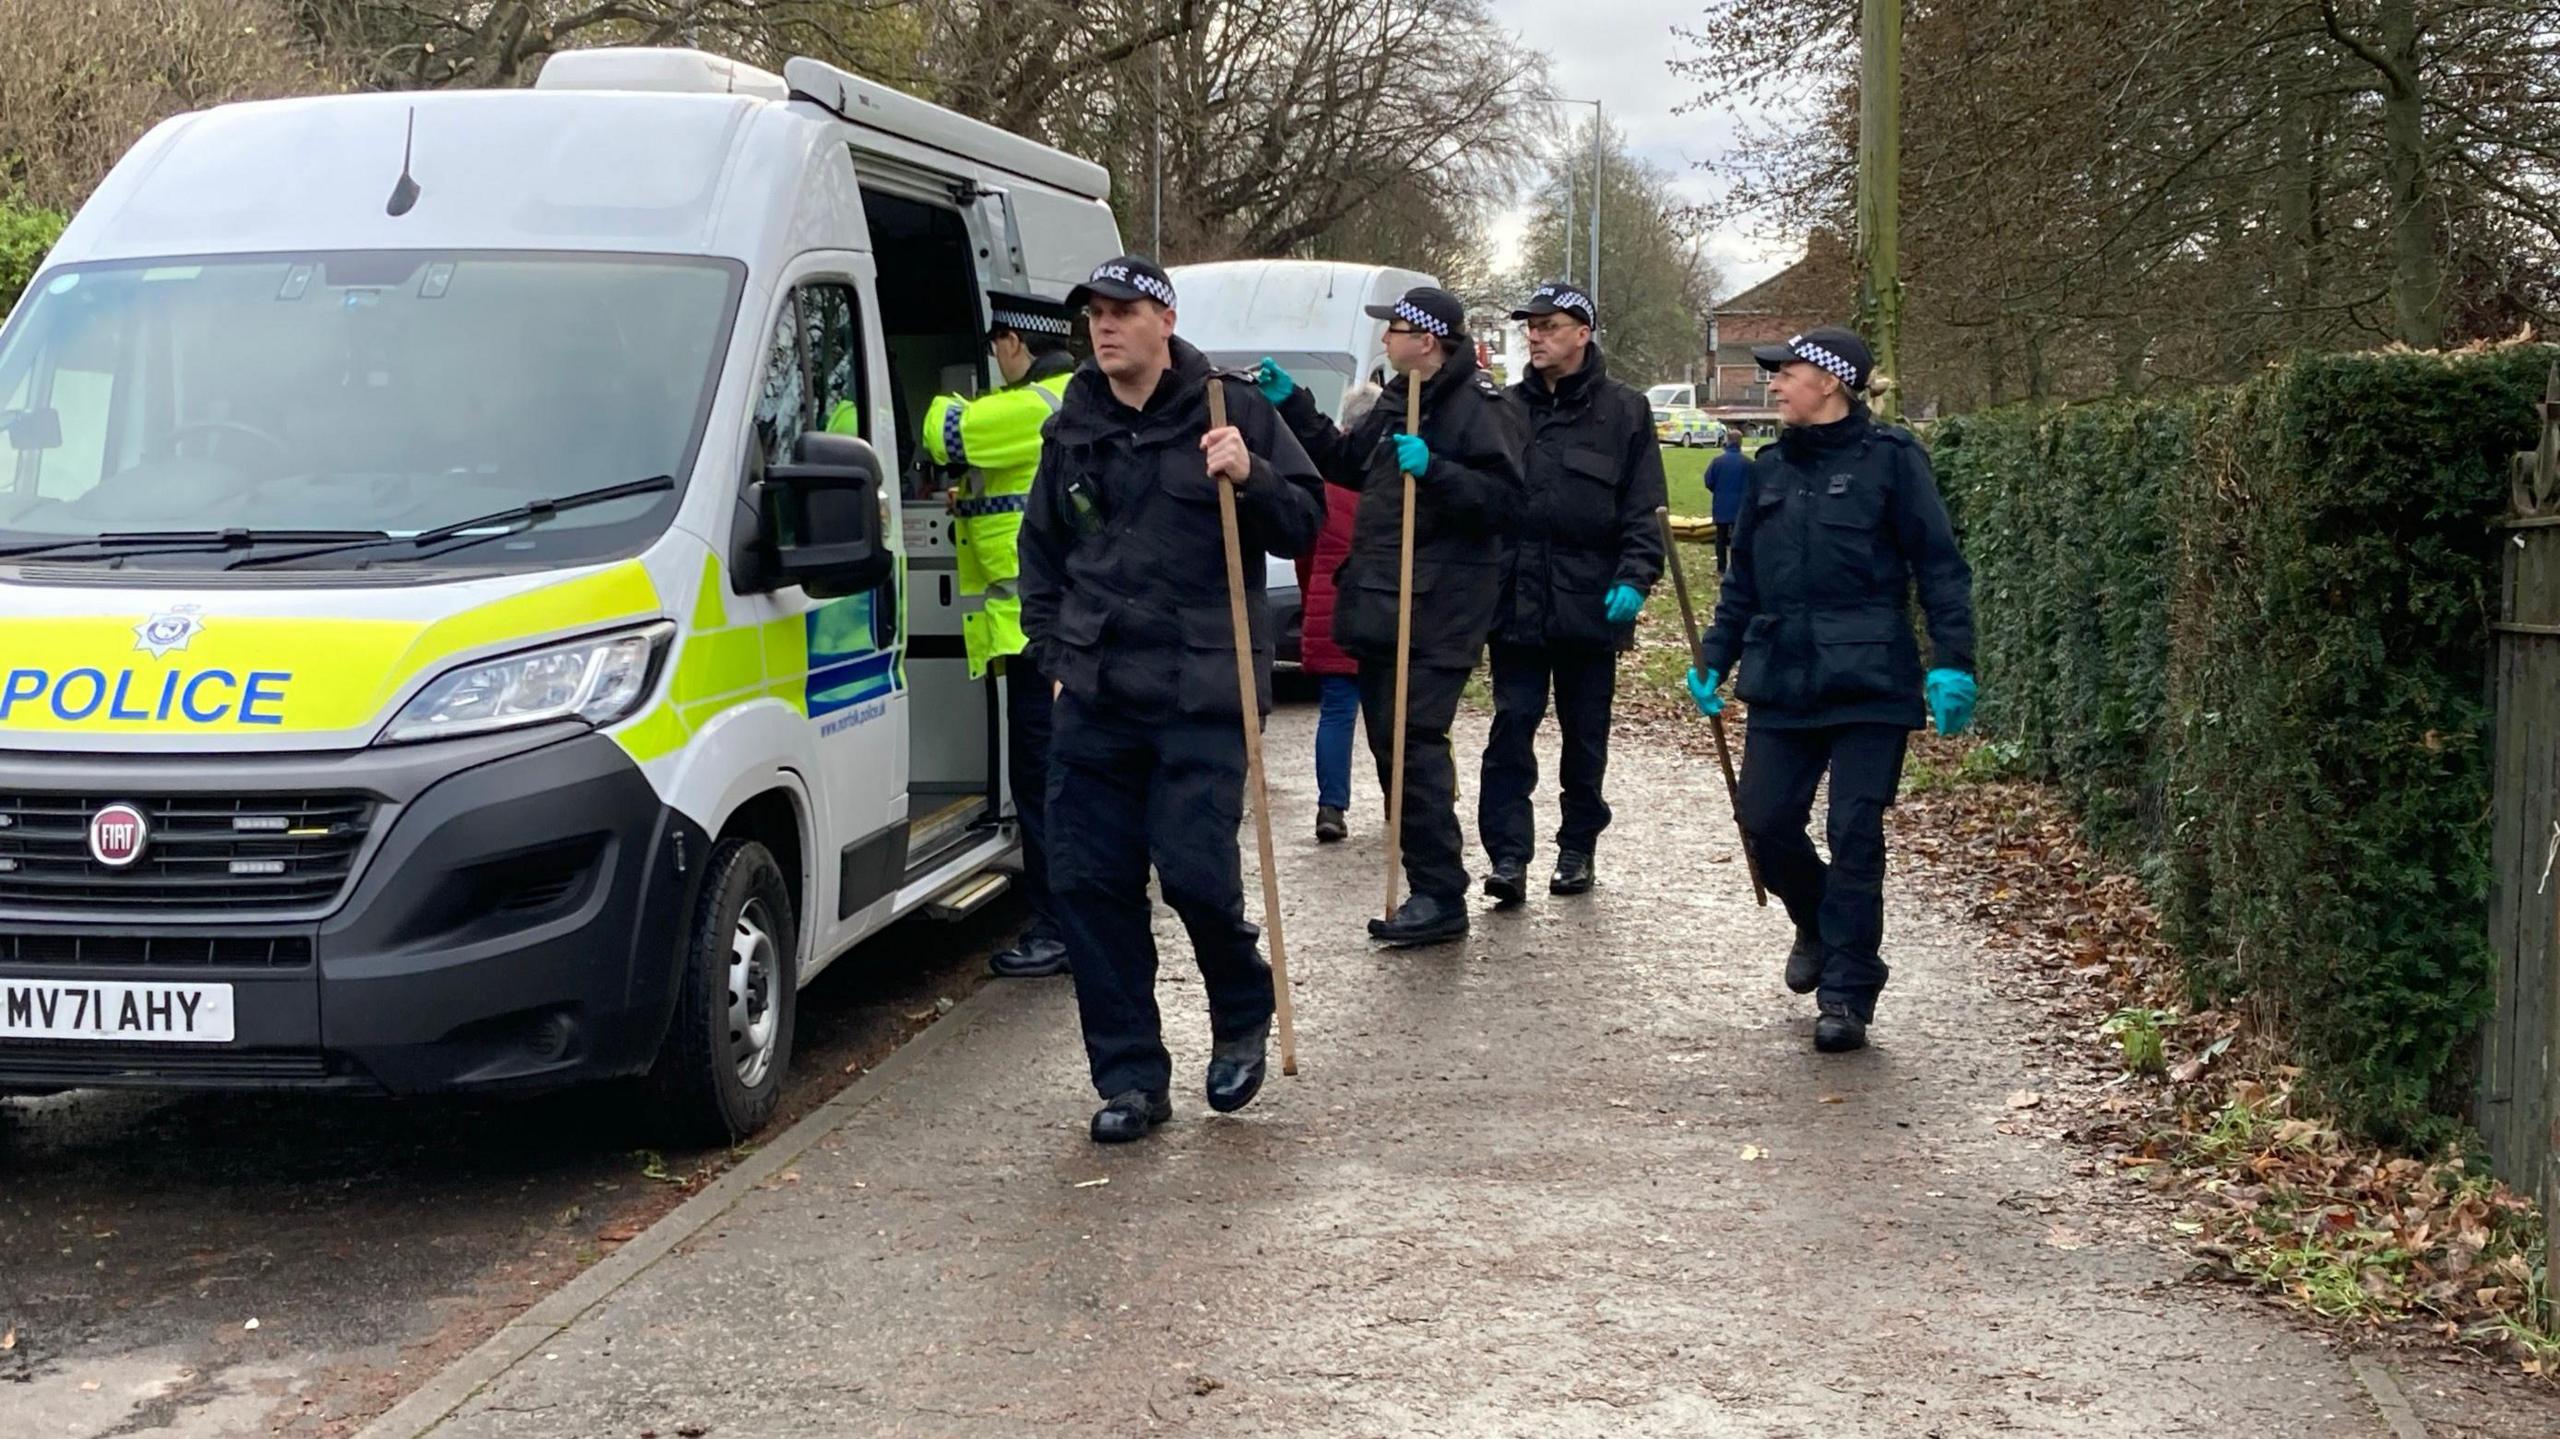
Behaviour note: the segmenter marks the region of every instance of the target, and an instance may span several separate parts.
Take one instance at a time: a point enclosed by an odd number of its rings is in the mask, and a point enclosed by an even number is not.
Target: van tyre
[[[786,881],[770,853],[761,843],[733,838],[714,847],[681,957],[682,969],[674,1018],[646,1081],[654,1106],[653,1127],[671,1144],[707,1147],[734,1144],[765,1127],[777,1110],[791,1051],[796,1010],[796,922]]]

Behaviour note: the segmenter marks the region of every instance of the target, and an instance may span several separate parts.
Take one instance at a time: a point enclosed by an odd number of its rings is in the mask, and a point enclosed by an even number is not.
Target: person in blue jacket
[[[1710,464],[1707,473],[1718,575],[1722,575],[1730,567],[1731,537],[1750,487],[1751,463],[1742,451],[1742,437],[1738,429],[1728,426],[1725,431],[1721,451]]]
[[[1923,701],[1943,734],[1958,734],[1970,724],[1976,692],[1971,578],[1921,444],[1907,430],[1875,421],[1862,397],[1871,376],[1871,352],[1855,333],[1826,326],[1755,351],[1785,428],[1756,458],[1712,624],[1699,645],[1706,673],[1688,673],[1693,700],[1708,715],[1721,712],[1719,685],[1729,673],[1750,710],[1737,810],[1765,881],[1782,899],[1798,932],[1784,975],[1790,990],[1817,994],[1816,1048],[1831,1053],[1862,1048],[1889,970],[1879,953],[1883,934],[1884,812],[1895,800],[1909,734],[1924,725]],[[1807,834],[1812,801],[1828,773],[1827,865]],[[1908,608],[1916,587],[1936,665],[1925,673]]]

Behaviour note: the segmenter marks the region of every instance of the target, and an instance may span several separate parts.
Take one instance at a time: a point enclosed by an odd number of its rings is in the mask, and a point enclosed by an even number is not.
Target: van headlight
[[[645,702],[674,627],[662,622],[642,629],[601,636],[468,665],[440,675],[407,704],[382,735],[381,743],[397,744],[473,735],[573,718],[601,728],[631,716]]]

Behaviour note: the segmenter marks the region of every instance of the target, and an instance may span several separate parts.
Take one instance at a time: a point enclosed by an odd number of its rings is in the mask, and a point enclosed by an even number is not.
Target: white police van
[[[170,120],[142,139],[77,215],[0,337],[0,1093],[108,1085],[506,1091],[645,1074],[670,1132],[721,1140],[767,1120],[790,1056],[796,989],[861,938],[908,912],[963,913],[999,890],[1016,863],[997,682],[969,679],[947,530],[913,431],[933,392],[986,384],[986,290],[1062,294],[1119,247],[1101,168],[805,59],[776,76],[687,50],[597,50],[554,57],[533,91],[332,97],[227,107]]]
[[[1341,420],[1346,392],[1365,377],[1385,370],[1384,322],[1366,313],[1366,306],[1391,304],[1411,288],[1440,283],[1428,273],[1363,263],[1289,260],[1242,260],[1178,266],[1168,272],[1180,299],[1179,332],[1221,368],[1249,369],[1268,356],[1308,389],[1320,412]],[[1277,629],[1277,657],[1292,663],[1300,659],[1304,606],[1293,561],[1266,556],[1266,595]]]

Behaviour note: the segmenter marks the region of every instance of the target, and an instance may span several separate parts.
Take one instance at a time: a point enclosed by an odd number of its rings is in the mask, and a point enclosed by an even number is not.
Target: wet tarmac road
[[[342,1434],[678,1202],[730,1154],[656,1151],[628,1090],[601,1090],[506,1102],[402,1102],[333,1096],[187,1095],[85,1090],[38,1100],[0,1100],[0,1434],[8,1438]],[[985,958],[1021,921],[1010,902],[957,927],[918,921],[890,932],[841,960],[802,995],[791,1087],[772,1133],[830,1097],[982,981]]]

